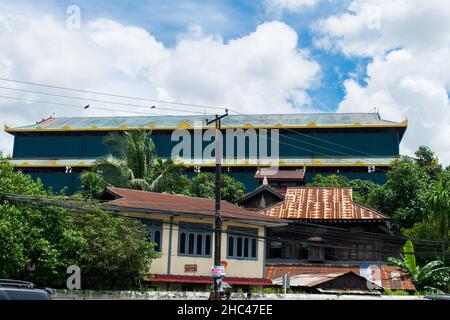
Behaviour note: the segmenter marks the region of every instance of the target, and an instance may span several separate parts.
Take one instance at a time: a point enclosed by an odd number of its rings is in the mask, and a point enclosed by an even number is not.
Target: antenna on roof
[[[378,115],[379,119],[381,119],[378,108],[374,106],[373,108],[375,113]]]

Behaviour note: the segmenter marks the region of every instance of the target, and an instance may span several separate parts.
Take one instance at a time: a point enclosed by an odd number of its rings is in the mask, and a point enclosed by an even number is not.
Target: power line
[[[0,77],[0,80],[31,85],[72,91],[92,94],[96,94],[115,97],[163,103],[195,107],[224,110],[225,108],[211,106],[186,103],[143,98],[99,92],[86,90],[76,89],[65,87],[17,80]],[[307,134],[287,128],[284,128],[285,130],[320,141],[363,154],[364,154],[374,157],[378,157],[378,156],[353,148],[329,141]],[[7,89],[34,93],[39,94],[45,94],[75,99],[81,99],[115,104],[146,108],[145,106],[114,102],[112,101],[106,101],[95,99],[87,99],[71,96],[66,96],[48,93],[45,93],[28,90],[5,87],[0,87]],[[286,136],[285,138],[298,142],[343,155],[347,157],[354,157],[354,155],[349,154],[305,141],[298,140],[293,137]],[[304,148],[283,142],[279,142],[282,144],[293,147],[300,150],[306,151],[328,158],[333,157],[333,156],[319,152],[318,151]],[[254,119],[261,122],[272,125],[272,124],[253,115],[249,115],[243,114],[235,110],[227,108],[228,110],[242,116],[250,119]],[[164,110],[182,112],[186,112],[198,114],[203,114],[196,112],[178,109],[160,108],[159,109]],[[385,170],[377,168],[376,170],[383,172],[389,172]],[[113,109],[109,111],[122,112]],[[158,116],[163,114],[154,114]],[[136,112],[132,113],[141,114]],[[108,110],[105,107],[104,110]]]
[[[0,80],[36,86],[51,88],[70,91],[86,93],[93,94],[108,96],[120,98],[130,99],[143,101],[147,101],[159,103],[193,107],[213,109],[220,110],[226,109],[223,107],[210,106],[206,105],[186,103],[173,101],[170,101],[155,99],[144,98],[113,94],[95,91],[84,90],[80,89],[75,89],[61,86],[57,86],[48,84],[43,84],[25,81],[11,79],[0,77]]]
[[[185,103],[181,102],[160,100],[154,99],[135,97],[108,93],[85,90],[69,88],[67,87],[36,83],[34,82],[23,81],[0,77],[0,80],[18,83],[51,88],[70,91],[87,93],[130,99],[163,103],[195,107],[215,109],[219,110],[223,110],[227,109],[230,111],[247,118],[252,118],[256,120],[267,124],[272,125],[272,124],[266,121],[266,122],[254,116],[243,114],[233,109],[228,108],[205,105]],[[292,132],[334,145],[350,150],[354,151],[371,156],[379,157],[378,156],[353,148],[319,138],[287,128],[283,128],[286,130]],[[286,137],[302,143],[309,144],[320,148],[327,149],[326,147],[316,145],[303,141],[301,141],[291,137]],[[328,150],[342,154],[348,156],[354,156],[348,154],[342,153],[336,150],[328,149]],[[12,89],[17,90],[21,91],[21,89]]]
[[[108,206],[107,203],[98,203],[97,201],[89,202],[74,200],[68,200],[67,198],[61,199],[53,199],[49,198],[25,196],[8,194],[4,194],[1,198],[11,201],[34,205],[50,205],[62,207],[80,212],[86,212],[86,211],[95,213],[99,210],[105,210],[108,212],[118,212],[113,214],[119,217],[128,218],[136,220],[140,220],[140,218],[121,215],[117,209],[112,209],[115,207]],[[264,236],[255,235],[248,233],[234,230],[229,232],[226,230],[221,229],[221,233],[224,233],[236,235],[240,235],[260,239],[260,241],[269,240],[282,241],[286,241],[312,247],[319,247],[335,249],[346,249],[354,251],[358,251],[380,253],[392,254],[392,251],[372,249],[339,245],[312,243],[307,241],[292,239],[284,237]],[[198,228],[198,230],[209,231],[207,232],[214,230],[209,226],[202,226]],[[254,224],[243,222],[237,220],[237,222],[254,226]],[[430,253],[429,251],[423,252],[416,251],[415,254]],[[173,224],[178,226],[183,223],[174,222]]]
[[[43,101],[31,99],[27,99],[16,97],[6,96],[0,95],[0,98],[15,100],[24,102],[39,103],[39,104],[56,105],[65,107],[69,107],[83,109],[86,107],[84,106],[74,104],[62,103],[46,101]],[[164,114],[153,113],[147,112],[147,113],[135,111],[121,110],[99,107],[88,107],[91,109],[103,110],[108,111],[120,112],[136,114],[149,115],[159,115],[163,116]]]
[[[377,156],[363,151],[346,146],[336,143],[332,142],[303,133],[287,128],[282,128],[284,129],[291,132],[305,136],[321,141],[331,144],[341,147],[364,154],[377,157]],[[228,109],[231,111],[248,118],[252,118],[257,119],[257,120],[267,124],[271,124],[268,122],[266,122],[260,119],[259,119],[255,116],[248,115],[240,113],[237,111],[232,109]]]
[[[0,86],[0,89],[4,89],[22,92],[37,94],[49,96],[65,98],[69,99],[73,99],[92,102],[97,102],[116,105],[127,106],[149,109],[153,108],[163,110],[181,112],[191,113],[196,114],[203,115],[204,113],[182,109],[164,108],[154,106],[150,107],[141,105],[127,103],[104,100],[87,98],[64,95],[50,93],[23,89]]]

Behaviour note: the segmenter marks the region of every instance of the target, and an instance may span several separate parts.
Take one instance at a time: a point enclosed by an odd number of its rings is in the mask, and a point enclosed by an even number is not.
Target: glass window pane
[[[249,240],[250,239],[246,238],[244,240],[244,257],[249,257]]]
[[[242,237],[238,237],[237,240],[237,252],[236,256],[238,257],[242,257]]]
[[[202,236],[203,235],[199,234],[197,236],[196,251],[197,255],[202,255]]]
[[[205,242],[205,255],[210,255],[211,253],[211,237],[210,235],[206,235]]]
[[[194,254],[194,245],[195,237],[193,233],[190,233],[189,236],[189,241],[188,254]]]
[[[252,252],[251,250],[252,254],[252,258],[256,258],[257,254],[257,239],[252,239]]]
[[[186,240],[186,234],[183,232],[182,231],[180,238],[180,246],[179,250],[180,254],[185,254]]]
[[[228,256],[232,257],[233,255],[234,257],[234,237],[230,236],[229,235],[228,242]]]
[[[161,239],[160,231],[158,230],[154,232],[154,241],[156,244],[155,249],[156,251],[160,251],[161,244],[161,240],[160,237]]]

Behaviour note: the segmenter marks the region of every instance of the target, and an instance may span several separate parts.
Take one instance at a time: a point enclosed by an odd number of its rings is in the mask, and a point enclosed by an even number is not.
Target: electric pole
[[[215,173],[215,214],[214,235],[215,240],[214,247],[214,267],[217,267],[221,265],[221,233],[222,229],[221,208],[221,173],[222,151],[221,119],[228,116],[228,110],[226,109],[226,113],[222,115],[215,115],[215,119],[209,121],[206,119],[207,126],[208,125],[215,122],[215,156],[216,160]],[[214,276],[214,286],[215,300],[220,300],[219,285],[219,278]]]

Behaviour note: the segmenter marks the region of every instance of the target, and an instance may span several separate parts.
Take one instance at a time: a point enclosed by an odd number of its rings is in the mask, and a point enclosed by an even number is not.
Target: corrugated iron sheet
[[[260,211],[259,213],[266,216],[277,217],[285,219],[308,220],[387,220],[389,218],[381,213],[353,202],[352,197],[352,188],[287,188],[284,202]]]
[[[315,274],[316,279],[320,279],[319,274],[325,275],[321,279],[325,279],[326,275],[333,275],[351,271],[384,288],[385,289],[414,291],[415,287],[411,280],[404,271],[396,266],[386,265],[303,265],[269,265],[265,267],[267,279],[276,279],[281,277],[286,273],[293,277],[306,274],[306,275]]]
[[[304,273],[295,275],[290,278],[290,286],[294,286],[313,287],[317,285],[328,281],[337,278],[351,271],[341,271],[343,272],[325,273],[316,272],[312,273]],[[282,277],[280,278],[272,279],[272,283],[276,285],[282,285],[283,281]]]
[[[110,187],[106,190],[118,198],[107,203],[121,210],[131,209],[146,210],[154,212],[180,213],[200,215],[204,215],[214,217],[215,211],[215,199],[193,197],[178,195],[164,194],[160,193]],[[225,201],[221,201],[221,214],[224,219],[249,220],[263,223],[264,224],[287,224],[284,220],[273,217],[265,217],[257,213],[249,211]]]
[[[145,278],[146,281],[159,282],[167,282],[190,283],[195,283],[212,284],[213,282],[212,278],[207,276],[197,276],[175,275],[154,274],[152,275],[147,275]],[[272,281],[270,279],[258,278],[229,277],[228,277],[224,278],[224,280],[227,283],[231,285],[240,285],[263,286],[268,286],[272,285]]]
[[[265,169],[261,169],[257,171],[254,177],[254,178],[258,180],[262,180],[265,176],[270,181],[303,181],[305,173],[305,170],[300,169],[296,170],[277,170]]]
[[[122,130],[143,128],[162,129],[205,125],[205,119],[214,115],[175,115],[173,116],[152,116],[110,117],[73,117],[53,118],[31,125],[13,128],[5,128],[10,132],[25,130],[62,130],[87,129],[91,130],[110,129]],[[370,125],[374,126],[378,125],[383,126],[406,126],[406,124],[383,120],[375,113],[317,113],[315,114],[264,114],[242,115],[230,115],[222,120],[222,127],[249,127],[254,126],[259,127],[284,126],[293,127],[297,126],[304,127],[343,125],[358,126]]]

